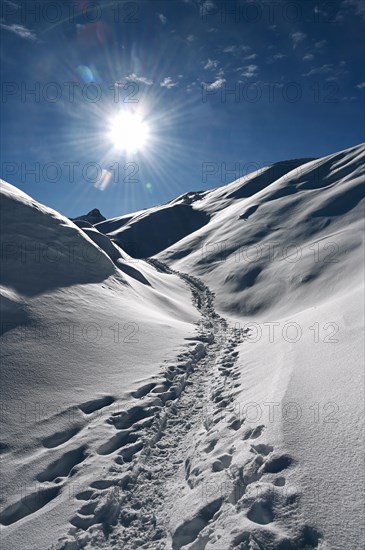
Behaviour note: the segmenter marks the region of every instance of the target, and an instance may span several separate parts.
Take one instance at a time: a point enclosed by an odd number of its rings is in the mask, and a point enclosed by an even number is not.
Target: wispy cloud
[[[243,76],[248,77],[246,78],[251,78],[257,75],[258,73],[258,66],[253,64],[249,64],[251,65],[246,66],[244,70],[241,74]]]
[[[164,26],[167,22],[167,18],[164,14],[160,13],[157,14],[157,15],[162,24],[164,24]]]
[[[334,67],[333,64],[325,64],[319,67],[315,67],[310,70],[306,73],[302,74],[302,76],[307,77],[320,74],[326,74],[330,73],[334,71]]]
[[[268,57],[266,60],[267,63],[271,64],[279,60],[283,59],[287,57],[287,55],[279,52],[275,54],[272,54],[274,55]]]
[[[292,35],[290,35],[293,42],[293,47],[296,48],[300,43],[304,41],[307,36],[305,33],[298,31],[296,32],[290,34]]]
[[[256,53],[252,53],[252,54],[247,55],[242,58],[247,61],[252,60],[256,58],[257,58],[257,54]]]
[[[192,34],[189,34],[186,38],[188,42],[192,42],[195,41],[196,37]]]
[[[325,48],[327,44],[327,41],[325,40],[321,40],[316,42],[315,43],[314,45],[316,49],[321,50]]]
[[[172,78],[170,77],[166,77],[160,82],[160,86],[165,88],[170,89],[175,87],[179,85],[178,82],[174,82]]]
[[[208,59],[204,67],[204,69],[208,70],[211,69],[215,69],[217,68],[219,63],[218,60],[213,60],[208,58]]]
[[[0,23],[0,28],[11,32],[24,39],[32,41],[36,41],[37,39],[35,32],[20,24],[10,24]]]
[[[139,76],[134,73],[132,73],[124,78],[125,81],[137,82],[145,85],[150,86],[153,84],[153,80],[143,76]]]
[[[223,51],[225,53],[230,53],[235,54],[239,53],[243,51],[249,51],[251,48],[248,46],[241,44],[243,45],[230,45],[224,48]]]
[[[286,57],[287,57],[287,55],[282,53],[277,53],[272,56],[274,60],[277,60],[282,59]]]
[[[222,88],[226,82],[227,81],[223,78],[219,78],[214,81],[215,82],[207,83],[203,82],[202,84],[207,91],[213,91]]]
[[[361,89],[365,89],[365,82],[362,82],[358,84],[357,83],[356,88]]]
[[[365,20],[365,2],[362,1],[364,0],[343,0],[341,5],[340,16],[345,12],[348,10],[354,10],[357,15],[361,17]]]
[[[312,67],[311,70],[305,73],[301,75],[305,77],[310,77],[314,75],[321,75],[326,76],[326,81],[336,80],[342,75],[347,73],[346,66],[346,61],[341,61],[338,65],[330,64],[325,64],[321,66],[316,67]]]
[[[233,53],[237,51],[237,46],[231,45],[232,46],[228,46],[223,49],[223,52],[226,53]]]
[[[309,53],[303,56],[303,60],[310,61],[308,60],[312,60],[314,59],[314,55],[311,53]]]

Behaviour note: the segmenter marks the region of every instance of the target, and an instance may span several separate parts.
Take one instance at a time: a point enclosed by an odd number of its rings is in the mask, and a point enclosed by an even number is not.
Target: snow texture
[[[323,158],[281,162],[212,191],[186,193],[165,205],[105,221],[89,214],[72,221],[38,203],[5,181],[1,183],[2,253],[1,304],[2,354],[2,485],[0,517],[2,549],[74,550],[78,548],[172,550],[355,550],[364,546],[362,487],[364,483],[363,434],[363,282],[364,144]]]

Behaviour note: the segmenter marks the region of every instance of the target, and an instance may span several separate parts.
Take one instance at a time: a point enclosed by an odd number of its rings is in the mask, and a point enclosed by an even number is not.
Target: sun
[[[137,113],[127,112],[120,112],[111,119],[110,124],[110,138],[115,148],[119,150],[123,150],[130,153],[140,151],[147,143],[150,131],[149,126],[146,121],[144,121],[141,115]]]

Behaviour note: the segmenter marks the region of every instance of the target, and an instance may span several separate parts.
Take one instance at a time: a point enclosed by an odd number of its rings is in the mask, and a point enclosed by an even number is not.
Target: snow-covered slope
[[[119,410],[132,400],[131,394],[143,381],[159,373],[161,360],[175,354],[186,337],[193,333],[198,314],[189,300],[184,299],[186,292],[185,285],[175,276],[158,274],[151,266],[134,261],[96,230],[80,229],[65,217],[41,205],[9,184],[1,181],[1,231],[2,237],[1,296],[2,358],[1,368],[2,416],[1,442],[3,483],[0,521],[3,527],[1,538],[3,548],[47,548],[67,531],[68,520],[79,502],[71,495],[84,476],[97,480],[105,468],[103,460],[95,464],[98,446],[113,436],[113,428],[105,422],[107,415]],[[82,470],[78,476],[74,468],[77,463]]]
[[[75,224],[3,182],[2,187],[5,203],[2,294],[3,346],[4,427],[2,437],[4,488],[0,519],[4,548],[111,548],[161,550],[244,550],[355,549],[363,547],[362,515],[363,457],[363,281],[364,145],[316,160],[304,159],[282,162],[212,191],[186,193],[165,205],[91,225],[85,220]],[[152,260],[133,259],[154,255]]]
[[[299,490],[303,516],[321,533],[329,548],[359,548],[364,543],[361,528],[361,493],[364,480],[363,438],[364,358],[363,336],[364,274],[363,222],[364,208],[364,144],[339,153],[303,164],[272,181],[265,174],[255,173],[244,179],[208,193],[194,207],[204,209],[212,216],[209,224],[160,254],[159,258],[176,269],[199,276],[215,292],[217,308],[242,330],[251,329],[250,335],[238,349],[242,388],[235,400],[237,409],[245,416],[249,407],[251,415],[267,427],[265,442],[286,453],[297,466],[290,468],[285,482]],[[229,547],[229,535],[222,547]],[[271,498],[262,500],[270,507]],[[262,185],[262,177],[266,177],[266,185]]]
[[[131,255],[136,258],[145,258],[156,254],[208,223],[209,219],[209,215],[203,211],[195,209],[189,204],[178,202],[180,203],[166,205],[140,213],[134,214],[132,218],[127,217],[123,217],[116,220],[107,221],[97,225],[98,230],[104,232],[115,242]]]
[[[238,349],[242,388],[235,400],[237,408],[245,417],[249,408],[251,415],[267,427],[265,441],[289,455],[294,465],[286,476],[286,483],[299,490],[303,516],[321,533],[329,548],[359,548],[364,543],[361,528],[361,493],[364,480],[363,438],[364,358],[363,336],[364,274],[363,222],[364,208],[364,145],[303,164],[267,185],[261,185],[262,174],[258,173],[206,194],[194,207],[204,209],[212,216],[209,224],[160,254],[159,258],[176,269],[199,276],[216,292],[216,306],[243,331],[251,329],[250,335]],[[228,535],[222,547],[229,547],[230,539]],[[271,497],[262,500],[270,508]]]
[[[351,279],[361,277],[360,269],[354,269],[358,259],[358,252],[362,242],[361,228],[364,190],[364,149],[360,146],[337,154],[301,165],[274,180],[270,177],[279,171],[274,167],[269,168],[263,173],[254,173],[225,187],[209,192],[194,206],[211,214],[211,223],[162,253],[159,258],[173,264],[176,268],[189,271],[193,269],[195,274],[201,276],[216,291],[224,287],[224,292],[217,295],[218,304],[224,311],[245,316],[263,316],[270,310],[289,311],[304,304],[316,303],[332,293],[336,283],[348,285]]]

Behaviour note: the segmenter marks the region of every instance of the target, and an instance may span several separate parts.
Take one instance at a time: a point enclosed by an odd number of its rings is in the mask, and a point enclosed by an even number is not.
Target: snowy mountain
[[[276,550],[361,548],[364,542],[362,496],[364,479],[363,436],[363,282],[364,144],[323,158],[280,162],[215,190],[187,193],[164,205],[108,220],[95,210],[73,222],[5,182],[1,183],[2,261],[1,280],[2,396],[1,467],[3,480],[0,515],[2,548],[10,550],[100,548],[194,550]]]
[[[96,207],[95,209],[91,210],[88,214],[79,216],[79,217],[72,219],[72,221],[85,221],[93,225],[100,223],[106,220],[106,219],[100,212]]]

